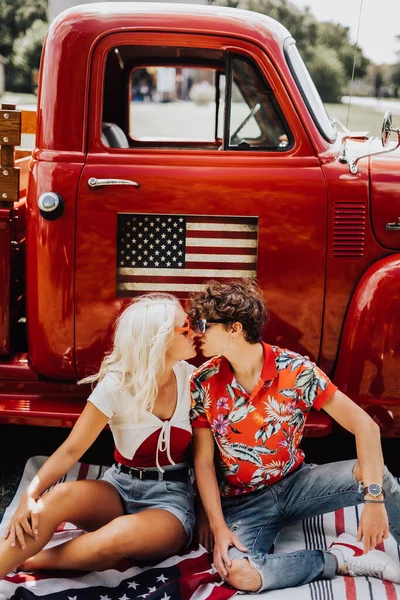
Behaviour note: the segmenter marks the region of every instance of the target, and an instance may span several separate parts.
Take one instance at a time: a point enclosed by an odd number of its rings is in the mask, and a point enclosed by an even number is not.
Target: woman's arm
[[[67,473],[93,443],[110,419],[89,401],[85,407],[68,437],[56,451],[52,454],[39,471],[28,487],[27,492],[30,496],[36,499],[45,491]]]
[[[8,526],[4,537],[10,539],[11,546],[15,546],[16,537],[23,548],[24,546],[24,533],[34,538],[38,538],[39,522],[37,498],[44,492],[70,470],[70,469],[93,443],[107,423],[109,418],[105,415],[90,402],[88,402],[67,439],[47,460],[29,485],[22,497],[18,507]]]

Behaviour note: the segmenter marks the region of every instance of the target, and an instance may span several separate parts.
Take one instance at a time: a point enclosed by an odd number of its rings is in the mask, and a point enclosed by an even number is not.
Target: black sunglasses
[[[197,331],[202,334],[206,331],[207,327],[207,323],[213,323],[211,324],[218,323],[229,323],[233,321],[230,319],[210,319],[202,318],[197,321],[196,326]]]

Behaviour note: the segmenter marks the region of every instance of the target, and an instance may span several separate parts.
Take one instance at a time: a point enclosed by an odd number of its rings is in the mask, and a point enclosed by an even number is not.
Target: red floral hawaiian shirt
[[[281,479],[299,466],[304,461],[304,453],[299,447],[307,415],[312,407],[320,409],[337,388],[321,370],[307,358],[293,352],[263,343],[264,363],[258,385],[249,396],[236,380],[226,359],[221,356],[213,357],[194,372],[191,384],[192,403],[191,416],[193,427],[210,427],[220,452],[220,489],[223,496],[239,495],[260,489]]]

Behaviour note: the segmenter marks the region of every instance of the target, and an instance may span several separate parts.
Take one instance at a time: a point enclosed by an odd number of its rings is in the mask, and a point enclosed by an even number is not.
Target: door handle
[[[386,230],[399,230],[400,232],[400,217],[398,217],[398,219],[397,223],[387,223],[386,226]]]
[[[100,188],[106,186],[116,186],[121,185],[128,186],[132,186],[136,188],[140,188],[140,185],[136,181],[120,179],[98,179],[94,177],[90,177],[88,181],[88,186],[92,189]]]

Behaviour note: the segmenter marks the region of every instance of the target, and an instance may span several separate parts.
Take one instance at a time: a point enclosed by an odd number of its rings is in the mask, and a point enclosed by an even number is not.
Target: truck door
[[[76,354],[78,375],[82,377],[97,368],[104,352],[109,348],[112,322],[126,303],[137,294],[166,290],[182,298],[201,288],[202,282],[212,278],[228,280],[244,277],[256,277],[264,290],[271,318],[266,340],[301,352],[317,360],[320,345],[326,249],[326,189],[319,163],[279,76],[261,49],[243,41],[232,47],[232,40],[212,36],[164,34],[161,47],[156,46],[154,34],[126,33],[111,35],[101,41],[94,52],[90,90],[87,161],[79,184],[76,250]]]

